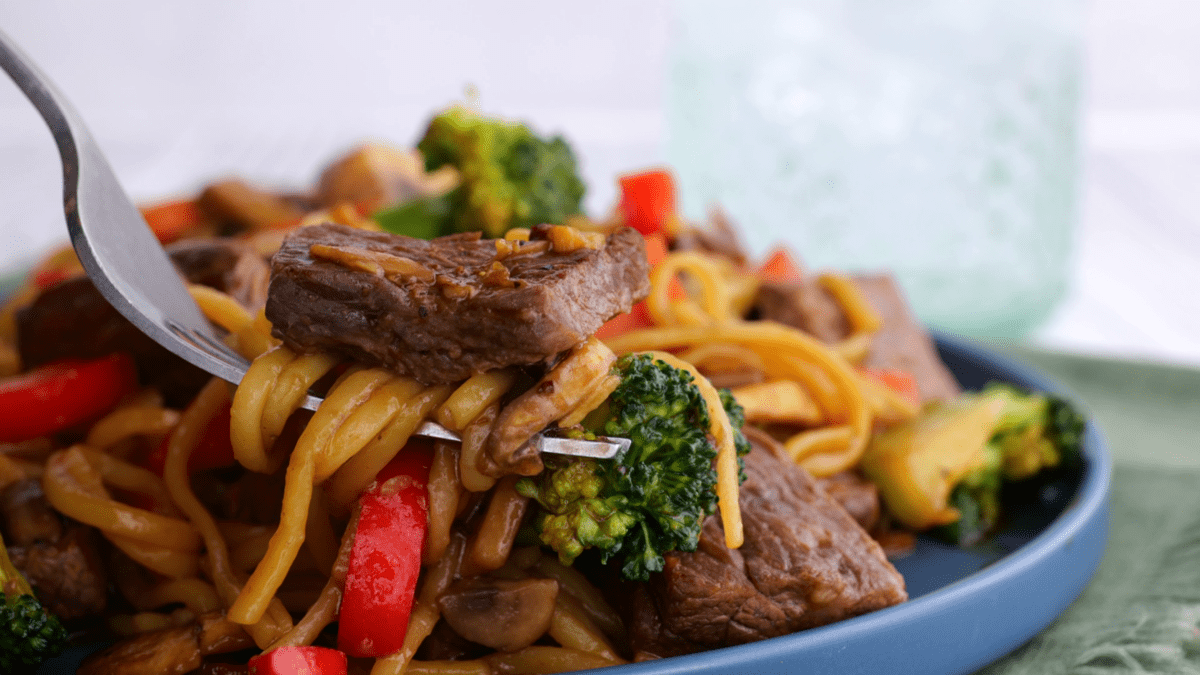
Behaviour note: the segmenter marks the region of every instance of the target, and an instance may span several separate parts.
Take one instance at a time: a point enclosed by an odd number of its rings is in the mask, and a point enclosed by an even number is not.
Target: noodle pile
[[[228,294],[194,285],[190,292],[212,322],[227,331],[229,343],[253,361],[236,391],[217,379],[210,381],[182,414],[166,408],[152,392],[138,395],[94,424],[84,442],[48,455],[43,464],[0,453],[0,483],[40,474],[48,501],[61,513],[98,529],[132,563],[113,570],[118,584],[139,612],[109,621],[113,628],[128,634],[191,623],[201,614],[221,610],[261,649],[311,644],[337,618],[358,519],[357,500],[427,419],[460,433],[462,443],[436,442],[428,486],[429,529],[423,555],[424,570],[402,650],[375,663],[373,673],[555,672],[623,663],[616,646],[626,640],[622,620],[584,576],[534,548],[514,545],[529,502],[515,490],[517,475],[494,478],[484,449],[494,429],[504,429],[504,399],[518,380],[512,369],[481,373],[457,385],[429,386],[387,370],[343,363],[328,354],[297,354],[277,342],[263,313],[252,314]],[[752,372],[760,382],[734,390],[748,402],[755,395],[785,401],[752,421],[800,426],[783,444],[796,462],[818,477],[852,469],[863,455],[875,419],[902,420],[917,413],[913,404],[855,371],[882,322],[847,277],[826,273],[819,281],[843,309],[853,332],[835,346],[776,323],[743,321],[757,288],[756,278],[721,257],[675,251],[653,268],[647,307],[655,325],[601,341],[593,337],[575,349],[555,370],[576,359],[611,364],[617,354],[643,352],[692,374],[711,416],[709,434],[715,443],[719,510],[730,549],[743,544],[734,431],[708,375],[731,371]],[[548,633],[559,647],[535,645],[473,661],[416,661],[413,656],[441,618],[437,600],[455,579],[490,572],[507,579],[551,578],[561,586]],[[188,466],[204,432],[228,408],[234,458],[246,470],[269,476],[284,471],[278,526],[219,521],[195,493]],[[613,392],[620,380],[605,365],[597,378],[563,403],[550,423],[575,427]],[[135,439],[169,439],[162,478],[125,458],[125,449]],[[288,429],[312,387],[332,380],[324,399],[293,444]],[[468,535],[453,527],[457,518],[478,508],[477,531]],[[298,594],[288,583],[297,574],[321,580],[321,585]],[[304,606],[303,617],[294,623],[288,607]],[[184,607],[168,614],[152,611],[175,603]]]

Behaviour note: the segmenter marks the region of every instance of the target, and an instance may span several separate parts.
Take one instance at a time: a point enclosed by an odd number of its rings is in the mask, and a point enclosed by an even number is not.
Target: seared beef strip
[[[871,368],[904,370],[914,376],[923,400],[951,400],[961,392],[957,382],[938,356],[933,341],[910,309],[895,279],[889,274],[856,275],[852,278],[868,302],[883,318],[883,327],[875,336],[864,365]],[[800,329],[827,343],[836,342],[848,336],[850,327],[843,311],[834,298],[818,284],[815,278],[807,278],[799,283],[764,283],[760,288],[754,307],[754,314],[758,319],[774,321]]]
[[[174,263],[190,282],[212,287],[229,294],[250,310],[257,311],[265,305],[270,269],[266,262],[247,245],[232,239],[188,239],[171,244],[167,249]]]
[[[158,388],[172,407],[181,407],[190,401],[210,376],[166,350],[137,329],[107,302],[87,277],[78,277],[60,283],[42,292],[31,304],[17,313],[18,347],[24,367],[33,367],[52,361],[69,358],[89,359],[120,351],[130,352],[137,362],[141,380]],[[212,286],[228,293],[255,310],[264,303],[267,266],[250,248],[231,240],[216,239],[179,242],[168,247],[172,260],[189,282]]]
[[[906,601],[903,579],[886,559],[878,544],[798,466],[775,454],[774,443],[765,434],[751,433],[754,450],[745,458],[746,481],[739,492],[746,541],[739,550],[727,549],[719,518],[711,517],[706,521],[698,551],[668,553],[664,570],[648,582],[663,628],[673,638],[667,641],[672,650],[689,643],[708,649],[761,640],[833,622]],[[646,645],[662,643],[661,635],[638,638]]]
[[[880,500],[877,486],[853,470],[838,473],[827,477],[816,479],[817,484],[836,502],[840,505],[866,530],[870,531],[878,524],[880,515]]]
[[[72,524],[64,529],[64,534],[53,543],[38,541],[27,546],[8,546],[8,552],[15,567],[25,574],[38,597],[47,610],[65,620],[97,614],[105,610],[107,599],[107,581],[105,569],[98,551],[98,535],[96,530],[86,525]]]
[[[765,282],[760,286],[754,308],[759,319],[773,321],[797,328],[824,342],[831,343],[846,337],[850,329],[844,314],[834,298],[818,284],[814,278],[805,278],[801,283],[785,283]]]
[[[895,278],[889,274],[857,275],[853,279],[865,297],[883,319],[883,328],[876,334],[864,365],[870,368],[899,369],[912,374],[921,393],[922,401],[935,400],[950,400],[962,393],[958,383],[938,355],[933,341],[911,310]]]
[[[535,241],[524,246],[527,251],[498,256],[498,242],[480,239],[478,233],[453,235],[429,241],[330,224],[300,228],[290,235],[273,259],[267,313],[276,335],[296,351],[335,351],[357,361],[381,365],[429,384],[454,382],[491,369],[541,362],[582,342],[610,317],[627,310],[648,293],[648,269],[641,235],[626,227],[609,234],[600,248],[583,247],[567,252],[554,251],[549,242]]]

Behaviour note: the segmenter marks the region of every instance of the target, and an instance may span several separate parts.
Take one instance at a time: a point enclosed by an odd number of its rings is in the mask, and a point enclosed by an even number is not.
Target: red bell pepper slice
[[[117,405],[120,400],[137,389],[135,364],[128,354],[116,353],[98,359],[85,361],[79,360],[62,361],[42,366],[25,373],[0,380],[0,442],[18,442],[56,433],[96,419]]]
[[[921,405],[921,394],[915,379],[911,373],[900,369],[877,369],[861,368],[863,374],[880,382],[916,405]]]
[[[346,654],[338,650],[315,646],[284,646],[250,658],[248,663],[250,675],[348,675],[348,662]]]
[[[339,619],[338,648],[353,657],[382,657],[396,652],[403,646],[414,599],[428,525],[427,486],[432,456],[432,444],[424,442],[410,442],[378,475],[375,484],[359,498],[361,509],[354,542],[349,559]]]
[[[619,183],[622,194],[619,207],[627,225],[636,229],[644,235],[650,235],[667,230],[667,222],[676,214],[676,196],[674,178],[668,170],[659,169],[619,177]]]
[[[230,466],[236,462],[230,436],[230,406],[226,405],[206,426],[196,447],[188,458],[188,473]],[[147,457],[147,468],[161,476],[164,468],[171,437],[169,434]]]
[[[161,243],[166,244],[174,241],[180,238],[189,231],[197,227],[202,223],[203,215],[196,201],[191,199],[185,199],[141,207],[143,217]]]
[[[757,276],[764,281],[776,283],[798,283],[804,280],[800,268],[786,248],[777,247],[758,269]]]

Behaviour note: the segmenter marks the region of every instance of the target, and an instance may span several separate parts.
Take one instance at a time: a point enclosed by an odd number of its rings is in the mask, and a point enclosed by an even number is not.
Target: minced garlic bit
[[[575,228],[564,225],[553,225],[546,229],[546,239],[550,241],[553,251],[560,253],[569,253],[581,249],[600,249],[604,247],[606,240],[605,235],[599,232],[582,232]]]
[[[414,277],[423,281],[434,281],[434,272],[411,259],[402,256],[356,247],[343,247],[315,244],[310,247],[309,254],[313,256],[395,281],[399,277]]]

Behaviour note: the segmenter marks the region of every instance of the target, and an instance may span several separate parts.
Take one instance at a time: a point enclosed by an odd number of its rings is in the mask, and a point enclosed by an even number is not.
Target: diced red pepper
[[[757,276],[764,281],[776,283],[797,283],[803,281],[803,276],[798,265],[785,247],[777,247],[760,267],[757,272]]]
[[[230,466],[236,462],[230,436],[230,408],[227,404],[206,426],[198,444],[189,457],[188,466],[189,473]],[[147,457],[147,468],[161,476],[163,472],[171,438],[169,434]]]
[[[29,278],[38,289],[46,289],[64,280],[83,274],[83,269],[73,248],[68,245],[55,251],[44,258],[31,270]]]
[[[191,199],[185,199],[141,207],[141,213],[160,242],[165,244],[179,239],[190,230],[199,226],[202,222],[203,216],[196,201]]]
[[[619,206],[627,225],[636,229],[644,235],[650,235],[668,230],[667,225],[676,212],[676,199],[674,179],[670,171],[659,169],[619,177],[619,183],[622,195]]]
[[[916,405],[921,405],[921,394],[915,379],[909,372],[898,369],[877,369],[861,368],[864,374],[882,383]]]
[[[663,260],[669,251],[666,235],[660,232],[644,236],[647,260],[649,265],[653,267]]]
[[[600,327],[595,334],[598,339],[603,340],[610,339],[637,329],[652,327],[654,323],[650,315],[645,300],[633,305],[629,313],[620,314],[612,318]]]
[[[315,646],[284,646],[250,658],[248,665],[250,675],[346,675],[348,671],[347,655],[339,650]]]
[[[428,526],[427,505],[427,486],[432,456],[432,444],[425,442],[410,442],[378,475],[375,484],[359,498],[361,508],[354,543],[349,559],[339,620],[338,647],[352,657],[382,657],[396,652],[403,646],[414,598]]]
[[[121,352],[97,359],[85,361],[77,360],[63,361],[45,365],[25,373],[0,380],[0,442],[17,442],[56,433],[96,419],[117,405],[120,400],[135,391],[137,386],[135,366],[130,356]]]

